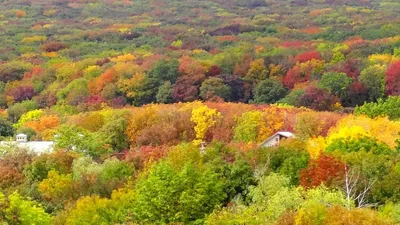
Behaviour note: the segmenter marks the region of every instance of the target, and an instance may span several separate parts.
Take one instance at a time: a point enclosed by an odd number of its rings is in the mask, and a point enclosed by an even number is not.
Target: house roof
[[[262,147],[260,146],[262,146],[269,141],[279,135],[287,138],[294,137],[296,136],[292,133],[287,131],[280,131],[278,132],[277,132],[268,138],[258,146]]]
[[[281,131],[279,132],[278,132],[274,135],[278,134],[285,137],[290,138],[288,137],[292,137],[296,136],[292,133],[287,131]]]
[[[27,135],[22,133],[18,134],[17,133],[16,137],[27,137]]]

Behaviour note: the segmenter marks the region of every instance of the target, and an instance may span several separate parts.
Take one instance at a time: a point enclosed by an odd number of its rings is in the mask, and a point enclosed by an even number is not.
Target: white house
[[[4,141],[0,142],[0,147],[13,147],[24,148],[39,154],[53,151],[54,142],[52,141],[28,141],[28,136],[25,134],[17,134],[16,136],[16,140],[14,141]]]
[[[25,134],[19,133],[21,134],[16,135],[16,142],[27,142],[28,138],[29,137]]]
[[[290,138],[294,138],[295,136],[293,133],[285,131],[280,131],[271,136],[258,146],[261,147],[267,147],[278,146],[281,140],[284,139]]]

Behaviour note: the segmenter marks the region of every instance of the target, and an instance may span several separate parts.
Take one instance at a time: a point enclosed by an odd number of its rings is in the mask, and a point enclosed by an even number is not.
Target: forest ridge
[[[186,102],[195,100],[261,103],[278,103],[308,107],[319,110],[332,110],[342,107],[351,107],[399,93],[399,35],[400,31],[398,2],[394,0],[324,0],[307,1],[303,0],[285,1],[261,0],[239,1],[66,1],[2,1],[0,8],[0,47],[0,106],[4,108],[23,107],[31,103],[36,109],[63,105],[79,111],[99,109],[102,104],[119,107],[129,104],[137,106],[152,103]]]

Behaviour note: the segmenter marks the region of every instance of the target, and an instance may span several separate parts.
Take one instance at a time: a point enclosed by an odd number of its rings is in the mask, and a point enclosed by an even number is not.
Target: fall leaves
[[[314,216],[317,211],[321,220],[327,221],[334,217],[332,211],[346,209],[346,215],[359,214],[365,216],[362,220],[374,220],[376,211],[356,209],[358,205],[367,204],[356,199],[347,198],[343,184],[346,178],[357,184],[349,195],[358,194],[365,188],[370,189],[365,196],[365,202],[376,202],[383,205],[385,199],[397,200],[396,184],[397,162],[393,158],[396,152],[399,123],[384,117],[372,118],[365,116],[348,115],[332,112],[319,112],[303,108],[285,107],[273,105],[267,106],[227,103],[213,103],[194,102],[164,105],[153,104],[138,108],[108,109],[72,115],[63,115],[47,110],[32,110],[23,114],[15,125],[16,129],[31,128],[38,133],[33,138],[44,138],[44,132],[57,132],[58,151],[38,156],[30,155],[26,152],[6,154],[0,161],[0,185],[7,191],[16,186],[33,185],[40,202],[46,205],[57,214],[55,218],[60,224],[79,221],[98,221],[108,223],[130,220],[139,221],[191,221],[200,218],[210,225],[212,221],[244,220],[260,222],[265,219],[276,222],[290,220],[300,223],[317,220]],[[283,130],[294,131],[297,139],[282,141],[280,145],[270,148],[259,148],[255,146],[277,131]],[[248,200],[246,204],[236,203],[233,199],[237,194]],[[198,143],[207,142],[206,151],[200,154]],[[153,208],[163,209],[161,214]],[[85,208],[86,203],[94,206]],[[180,205],[171,208],[166,205]],[[222,204],[223,208],[216,208]]]

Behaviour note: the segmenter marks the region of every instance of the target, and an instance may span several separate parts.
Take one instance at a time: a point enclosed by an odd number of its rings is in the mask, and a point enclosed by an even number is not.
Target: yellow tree
[[[260,142],[264,141],[267,138],[276,132],[281,130],[284,127],[285,123],[286,111],[283,109],[278,108],[280,107],[269,107],[264,110],[263,115],[263,120],[260,125],[259,130],[257,141]]]
[[[145,127],[149,127],[157,121],[158,117],[158,107],[155,105],[151,105],[151,106],[139,108],[135,111],[131,113],[134,115],[128,121],[127,127],[125,132],[128,137],[131,144],[133,144],[137,143],[137,139],[140,134],[140,133]]]
[[[204,140],[205,137],[208,130],[216,124],[217,120],[221,118],[221,113],[216,110],[217,109],[212,109],[208,107],[205,105],[201,105],[201,106],[194,108],[192,111],[191,121],[195,123],[195,125],[194,129],[196,133],[196,138],[195,143],[199,144],[200,142]]]
[[[325,143],[325,139],[323,137],[319,136],[320,137],[315,137],[308,139],[306,145],[306,149],[310,155],[311,158],[316,160],[325,149],[326,145]]]
[[[264,63],[264,59],[256,59],[258,60],[254,60],[250,65],[250,67],[245,77],[248,80],[257,82],[258,81],[265,80],[268,76],[268,70],[265,66]]]
[[[327,139],[327,144],[330,144],[331,140],[342,137],[348,137],[349,135],[353,137],[359,137],[363,135],[373,137],[380,141],[381,141],[393,148],[397,145],[396,141],[400,132],[400,122],[396,121],[392,121],[385,117],[378,118],[372,119],[366,116],[358,116],[350,115],[340,120],[338,124],[333,128],[329,132]]]

